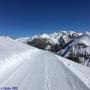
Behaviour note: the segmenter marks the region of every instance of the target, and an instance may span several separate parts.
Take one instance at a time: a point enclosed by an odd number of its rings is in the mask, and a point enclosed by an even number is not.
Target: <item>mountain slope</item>
[[[4,51],[3,56],[4,57],[5,54],[5,56],[4,60],[1,56],[0,59],[0,61],[3,61],[0,63],[0,67],[1,65],[4,67],[0,68],[0,86],[3,87],[8,87],[10,88],[15,87],[19,89],[17,90],[89,90],[89,89],[74,73],[63,64],[61,59],[65,59],[60,57],[59,59],[53,54],[47,51],[43,51],[29,46],[21,43],[19,43],[11,39],[10,38],[0,37],[0,41],[3,41],[0,44],[2,47],[0,49],[0,53],[1,55],[3,50]],[[15,52],[11,56],[11,53],[10,52]],[[8,43],[7,45],[3,47],[6,43]],[[17,55],[15,56],[13,56],[13,55]],[[6,57],[9,56],[9,58]],[[11,47],[12,45],[12,49]],[[18,45],[19,44],[19,47]],[[5,48],[6,47],[8,48]]]
[[[84,34],[74,40],[73,42],[68,45],[67,46],[67,47],[57,52],[57,54],[59,54],[65,57],[70,59],[79,63],[81,63],[87,66],[90,66],[90,35],[86,34]]]

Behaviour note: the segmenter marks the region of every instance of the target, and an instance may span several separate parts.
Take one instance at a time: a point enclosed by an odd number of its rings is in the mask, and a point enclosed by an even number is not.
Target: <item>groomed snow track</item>
[[[28,51],[28,56],[30,52],[30,57],[29,55],[28,59],[26,54],[26,58],[18,63],[17,63],[14,65],[8,68],[8,70],[4,70],[6,71],[0,73],[0,86],[3,87],[18,87],[18,90],[90,90],[82,83],[84,82],[81,82],[78,77],[74,75],[71,71],[67,69],[61,61],[57,59],[55,55],[46,51],[43,51],[35,49],[35,50]],[[22,54],[25,55],[25,53]],[[17,59],[16,62],[18,62]]]

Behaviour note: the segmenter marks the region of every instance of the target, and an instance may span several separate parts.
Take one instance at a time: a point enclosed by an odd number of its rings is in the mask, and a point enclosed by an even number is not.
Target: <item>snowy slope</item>
[[[0,67],[2,66],[4,67],[0,68],[0,86],[3,87],[10,87],[8,88],[17,87],[18,89],[19,90],[89,90],[89,88],[81,80],[68,68],[63,64],[61,59],[64,59],[60,57],[59,58],[59,59],[53,54],[47,51],[43,51],[24,44],[20,43],[9,38],[4,37],[0,37],[0,55],[2,55],[3,57],[0,56],[0,61],[3,61],[1,62],[0,63]],[[3,55],[2,53],[3,51]]]
[[[85,51],[86,49],[87,51],[89,50],[90,51],[90,36],[86,34],[83,35],[74,40],[71,44],[68,45],[71,46],[71,48],[75,50],[76,48],[77,52],[82,50]],[[79,44],[82,44],[82,45],[79,45]],[[84,46],[83,46],[84,45]]]
[[[90,39],[90,35],[87,33],[83,35],[79,38],[78,39],[76,42],[78,43],[82,43],[88,46],[90,46],[90,41],[89,43]]]
[[[18,42],[14,40],[9,37],[0,36],[0,67],[2,70],[4,66],[4,69],[6,67],[7,69],[8,64],[7,66],[7,62],[10,66],[12,62],[12,64],[14,64],[16,59],[19,59],[21,55],[22,58],[26,57],[23,55],[23,51],[25,53],[26,52],[27,53],[28,48],[31,48],[33,51],[34,48],[30,46],[28,46],[22,43]],[[19,57],[19,55],[20,55],[20,56]],[[9,60],[8,61],[8,59],[9,59]],[[13,59],[13,60],[12,61],[12,59]],[[1,71],[1,70],[0,69],[0,71]]]
[[[62,50],[65,51],[66,51],[66,48],[70,47],[72,47],[68,49],[70,49],[72,48],[73,49],[77,49],[75,50],[79,49],[84,49],[88,47],[90,47],[90,35],[86,34],[85,34],[81,35],[81,36],[77,38],[64,49]],[[84,47],[81,45],[86,45]],[[78,50],[78,51],[79,51],[80,50]],[[67,53],[68,53],[68,52],[67,51]]]
[[[83,65],[79,64],[67,59],[66,61],[66,58],[61,57],[56,55],[57,58],[70,70],[82,80],[87,86],[88,87],[90,88],[90,67],[87,67]]]
[[[60,50],[60,51],[57,52],[58,55],[61,55],[74,61],[75,61],[75,57],[77,60],[76,62],[80,63],[87,66],[90,66],[90,36],[89,32],[88,32],[84,34],[74,40],[74,41],[67,45],[67,47],[64,47],[66,48]]]

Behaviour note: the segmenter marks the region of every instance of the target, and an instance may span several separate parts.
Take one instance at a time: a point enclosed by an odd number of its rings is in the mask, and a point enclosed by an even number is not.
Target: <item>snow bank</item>
[[[89,67],[79,64],[67,59],[66,61],[66,59],[56,55],[57,58],[63,63],[64,63],[65,66],[70,70],[77,76],[78,76],[80,80],[84,82],[89,89],[90,87],[90,67]]]

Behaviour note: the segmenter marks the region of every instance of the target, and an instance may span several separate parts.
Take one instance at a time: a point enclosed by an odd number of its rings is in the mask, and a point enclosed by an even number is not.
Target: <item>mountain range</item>
[[[76,62],[87,66],[90,66],[90,32],[86,32],[82,33],[83,32],[66,31],[62,31],[58,32],[56,34],[56,32],[52,34],[46,34],[36,35],[31,37],[27,37],[21,38],[16,39],[17,41],[22,42],[27,44],[38,48],[41,49],[50,51],[56,54],[57,55],[61,56]]]

